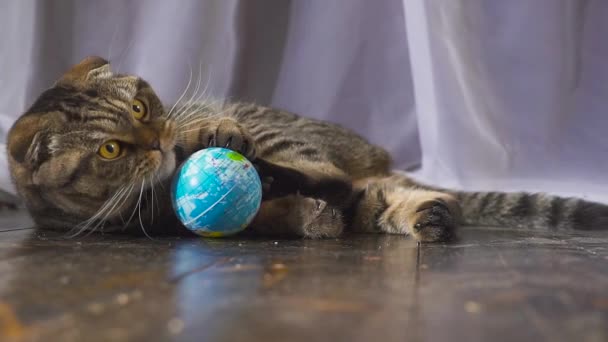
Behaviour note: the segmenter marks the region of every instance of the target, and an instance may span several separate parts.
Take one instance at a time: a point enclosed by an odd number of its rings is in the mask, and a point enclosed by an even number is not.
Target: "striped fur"
[[[443,241],[453,237],[458,226],[463,224],[553,228],[604,229],[607,225],[608,206],[571,198],[560,198],[542,194],[468,193],[443,190],[419,184],[403,175],[390,172],[390,158],[382,148],[373,145],[351,131],[330,123],[304,118],[291,113],[252,104],[201,101],[198,81],[190,99],[180,101],[171,108],[164,108],[148,83],[134,76],[112,74],[106,60],[92,56],[72,68],[51,88],[41,94],[26,113],[22,115],[9,132],[8,151],[11,173],[18,191],[39,226],[66,230],[77,234],[87,231],[141,230],[146,233],[166,232],[177,225],[170,206],[169,182],[177,165],[195,151],[212,146],[227,147],[240,152],[255,162],[265,183],[264,202],[249,231],[254,233],[318,238],[339,236],[346,228],[362,232],[408,234],[421,241]],[[119,141],[125,152],[115,160],[103,160],[96,151],[108,140]],[[141,100],[149,110],[149,118],[135,120],[130,112],[134,100]]]
[[[605,205],[576,198],[564,198],[541,193],[515,193],[493,192],[476,192],[470,193],[460,192],[457,196],[463,209],[463,224],[497,226],[513,226],[534,229],[566,229],[593,230],[608,229],[608,209]]]

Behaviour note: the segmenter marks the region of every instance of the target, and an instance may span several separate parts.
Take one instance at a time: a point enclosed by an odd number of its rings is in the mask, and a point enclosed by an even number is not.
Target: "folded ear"
[[[8,138],[7,148],[11,161],[11,171],[21,179],[29,179],[28,184],[56,187],[64,185],[73,177],[83,162],[85,152],[77,150],[72,150],[61,153],[53,152],[54,126],[60,125],[51,112],[44,115],[36,114],[31,114],[23,116],[14,124],[9,133]]]
[[[47,149],[45,130],[43,129],[46,124],[46,117],[41,115],[27,115],[20,118],[13,126],[9,132],[8,137],[7,146],[10,157],[16,162],[30,168],[36,167],[44,157]]]
[[[57,82],[57,84],[68,83],[78,83],[101,78],[108,78],[112,75],[109,62],[101,57],[93,56],[84,58],[80,63],[75,65],[66,72]]]
[[[80,151],[68,151],[57,155],[55,155],[44,162],[40,166],[32,175],[32,183],[35,185],[44,186],[54,188],[63,186],[76,176],[76,174],[81,167],[85,163],[84,156],[84,152]]]

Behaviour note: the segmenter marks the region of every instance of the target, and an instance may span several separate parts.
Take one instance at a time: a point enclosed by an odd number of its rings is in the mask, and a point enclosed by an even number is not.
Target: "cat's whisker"
[[[137,211],[137,205],[135,205],[131,214],[124,225],[123,226],[123,230],[128,228],[129,225],[134,216]]]
[[[210,99],[206,96],[204,100],[200,97],[196,99],[196,106],[186,108],[181,112],[179,116],[178,125],[182,125],[188,122],[192,119],[198,119],[202,113],[207,114],[214,112],[215,109],[219,107],[214,101]]]
[[[165,116],[167,120],[171,119],[172,120],[178,120],[179,112],[181,112],[184,106],[184,96],[186,96],[190,90],[190,88],[192,84],[193,78],[192,74],[192,70],[190,70],[190,75],[188,83],[184,91],[173,105],[170,110]]]
[[[141,186],[140,193],[137,205],[138,213],[138,217],[140,225],[141,228],[144,234],[151,240],[153,240],[151,236],[146,232],[142,219],[141,214],[141,204],[143,192],[145,185],[145,180],[142,180],[142,184]]]
[[[133,36],[129,42],[127,46],[121,53],[119,56],[119,62],[117,67],[115,70],[118,72],[120,72],[122,65],[124,61],[128,55],[129,50],[130,50],[135,40],[135,36]]]
[[[141,197],[141,192],[140,195],[136,204],[134,205],[133,210],[127,221],[124,225],[123,228],[127,228],[134,216],[137,211]],[[142,185],[141,191],[143,191],[143,182]]]
[[[128,198],[132,190],[133,186],[133,185],[128,186],[130,187],[124,187],[129,190],[124,191],[120,196],[119,196],[112,201],[116,203],[106,212],[106,213],[102,219],[101,218],[100,222],[105,223],[105,222],[110,215],[116,210],[120,210],[120,209],[126,201]]]
[[[176,147],[179,147],[183,148],[188,147],[185,145],[186,141],[181,137],[176,137],[174,143]]]
[[[184,113],[177,124],[177,128],[182,127],[189,124],[194,120],[207,119],[207,117],[204,118],[200,116],[208,111],[208,110],[205,106],[200,103],[198,105],[192,109],[187,113]]]
[[[206,99],[210,97],[207,94],[208,89],[210,84],[211,76],[212,75],[208,75],[207,78],[204,89],[201,92],[194,100],[190,107],[184,110],[182,115],[179,116],[182,122],[189,120],[192,117],[196,117],[197,114],[201,112],[201,104],[205,103]],[[201,76],[202,79],[202,70],[200,70]]]
[[[206,115],[203,117],[197,116],[202,112],[207,112],[210,110],[203,105],[192,109],[189,113],[184,113],[180,119],[180,122],[178,123],[178,127],[181,126],[188,124],[194,120],[204,120],[212,118],[212,117],[217,115],[217,113],[215,114],[210,115]]]
[[[196,128],[184,130],[179,132],[182,134],[192,132],[200,130],[199,126],[198,128],[197,126]]]
[[[196,100],[196,102],[194,102],[198,105],[191,109],[184,110],[182,114],[180,114],[178,125],[186,124],[193,119],[199,119],[199,115],[203,112],[209,107],[213,108],[213,106],[209,106],[206,101],[208,100],[203,99],[199,96]],[[219,112],[217,114],[206,116],[202,119],[209,119],[215,117],[213,116],[218,116]],[[201,96],[205,94],[203,93]]]
[[[207,115],[203,117],[194,118],[177,126],[177,130],[178,129],[194,125],[195,124],[219,117],[225,114],[225,111],[211,115]]]
[[[180,107],[179,108],[175,113],[175,118],[178,122],[179,121],[181,116],[186,109],[193,103],[198,94],[198,90],[200,89],[201,79],[201,73],[200,69],[203,67],[199,63],[199,70],[198,79],[196,82],[195,88],[194,89],[191,93],[190,97],[186,100],[182,102],[178,102]]]
[[[177,126],[177,129],[187,128],[188,127],[205,121],[208,120],[208,117],[204,117],[206,118],[202,118],[194,119],[179,126]]]
[[[198,89],[200,88],[201,79],[202,75],[202,61],[199,61],[199,66],[195,88],[191,93],[189,99],[179,103],[182,104],[182,110],[183,108],[183,104],[187,104],[191,103],[198,93]]]
[[[189,104],[185,105],[178,115],[176,119],[177,119],[178,126],[188,122],[193,116],[196,119],[197,114],[200,114],[204,110],[205,104],[204,106],[205,101],[210,97],[207,95],[207,91],[210,84],[211,77],[210,74],[207,78],[205,87],[201,93],[195,98],[193,98]],[[202,73],[202,69],[200,72]]]
[[[121,202],[117,209],[119,212],[120,217],[124,224],[124,219],[123,221],[121,210],[122,212],[123,207],[129,198],[133,190],[135,185],[134,183],[130,183],[128,187],[128,189]]]
[[[69,238],[73,238],[79,235],[83,232],[91,228],[91,225],[95,223],[95,230],[100,222],[104,222],[102,221],[107,217],[107,213],[111,212],[115,207],[116,201],[112,207],[112,203],[122,196],[126,191],[128,187],[125,186],[118,189],[112,197],[105,202],[101,207],[93,216],[81,223],[74,227],[72,230],[79,229],[76,233],[68,236]],[[100,220],[101,217],[105,218]]]
[[[185,88],[181,94],[178,99],[171,108],[166,115],[166,119],[170,119],[175,109],[187,93],[190,88],[191,83],[193,78],[193,71],[191,63],[187,63],[189,64],[189,79],[187,84]]]
[[[156,175],[157,182],[163,191],[165,190],[163,184],[162,180],[161,180],[159,175],[157,174],[159,173],[154,173],[155,177]]]
[[[210,97],[208,94],[209,86],[211,81],[212,75],[212,70],[208,70],[208,74],[205,86],[201,93],[201,95],[199,99],[197,99],[197,102],[204,102]]]
[[[115,203],[109,210],[108,209],[103,217],[97,221],[99,222],[84,236],[87,236],[96,231],[100,227],[102,227],[102,232],[106,222],[107,218],[113,213],[115,209],[119,210],[127,199],[131,192],[134,185],[132,185],[124,188],[129,190],[124,191],[118,196],[111,201]]]
[[[150,204],[149,199],[150,191],[148,191],[148,188],[146,184],[146,180],[144,178],[144,196],[142,197],[142,201],[141,205],[142,207],[144,203],[145,200],[145,208],[149,210]],[[141,217],[140,216],[140,221],[143,221]],[[141,211],[141,207],[140,207],[139,211]],[[141,216],[141,212],[139,215]],[[146,224],[148,223],[146,220]]]
[[[181,120],[181,115],[189,104],[191,103],[196,95],[196,94],[193,89],[192,91],[188,98],[183,100],[179,103],[177,104],[178,108],[176,110],[173,115],[175,120],[179,122],[180,118]],[[194,88],[196,88],[196,84],[193,84]]]
[[[128,192],[120,206],[121,212],[120,210],[119,215],[123,224],[123,231],[126,227],[125,221],[122,214],[122,208],[126,202],[129,197],[130,197],[131,193],[135,186],[135,183],[133,182],[131,183],[130,183]]]
[[[190,129],[190,126],[192,126],[201,122],[223,116],[227,111],[227,110],[211,115],[208,115],[200,118],[196,118],[188,122],[181,125],[176,128],[180,134],[188,133],[189,132],[196,131],[200,129],[200,127],[197,127]],[[187,128],[189,129],[184,130],[182,129]]]
[[[112,61],[113,60],[112,56],[113,46],[118,32],[120,28],[120,27],[118,24],[115,28],[110,40],[109,48],[107,56],[108,60]]]
[[[199,64],[199,75],[198,79],[197,84],[191,98],[188,101],[181,109],[177,114],[176,116],[176,120],[181,121],[183,113],[184,113],[188,111],[197,103],[200,98],[199,91],[201,85],[202,77],[202,60]]]
[[[155,203],[154,188],[154,184],[153,175],[151,175],[150,178],[151,197],[151,213],[150,224],[153,225],[154,219],[154,209]]]
[[[208,116],[211,118],[223,116],[228,112],[232,110],[233,109],[229,107],[225,109],[224,110],[214,114]]]
[[[206,115],[202,117],[194,117],[190,120],[183,120],[183,122],[177,125],[177,129],[179,132],[179,129],[199,123],[205,121],[220,117],[226,114],[230,109],[227,109],[220,112],[214,114],[208,115]],[[197,108],[191,113],[187,115],[193,114],[195,114],[198,112],[203,111],[198,108]]]
[[[197,114],[204,110],[201,106],[197,99],[195,103],[194,103],[186,109],[180,114],[178,122],[178,126],[183,124],[187,122],[193,117],[196,119],[196,114]]]
[[[102,206],[93,216],[82,223],[74,227],[79,229],[75,234],[69,237],[74,237],[89,229],[94,222],[97,225],[101,220],[100,218],[105,215],[107,211],[111,206],[114,200],[120,196],[124,192],[125,188],[120,188],[112,197],[105,202]]]
[[[157,174],[156,177],[158,181],[159,182],[156,182],[160,187],[163,192],[164,190],[164,186],[163,188],[162,182],[158,176]],[[157,194],[156,198],[157,208],[159,208],[160,211],[160,204],[159,206],[158,201],[159,195]],[[158,193],[158,190],[157,191]],[[161,193],[162,195],[162,192]]]

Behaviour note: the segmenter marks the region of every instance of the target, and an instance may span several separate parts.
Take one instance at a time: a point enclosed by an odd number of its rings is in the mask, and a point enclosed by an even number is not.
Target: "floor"
[[[0,217],[0,341],[123,341],[127,340],[226,341],[539,341],[608,341],[608,233],[587,233],[565,234],[474,228],[463,229],[458,242],[447,245],[421,245],[401,236],[355,235],[326,241],[176,238],[149,239],[101,235],[67,240],[56,234],[36,232],[23,212],[5,212]]]

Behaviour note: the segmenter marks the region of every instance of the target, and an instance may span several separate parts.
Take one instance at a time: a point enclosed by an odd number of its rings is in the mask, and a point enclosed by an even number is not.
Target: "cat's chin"
[[[172,176],[175,170],[176,166],[176,160],[174,151],[169,151],[163,153],[162,161],[159,167],[155,172],[159,179],[163,181],[167,179]]]
[[[167,152],[163,152],[161,164],[158,167],[154,172],[153,180],[155,178],[162,182],[172,176],[175,169],[175,154],[172,150]]]

